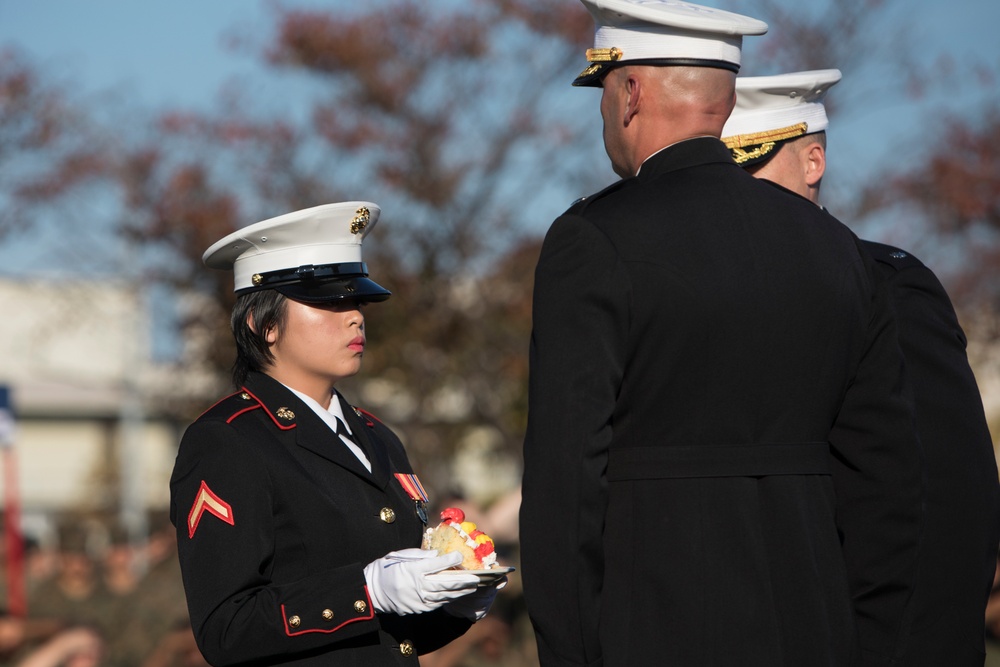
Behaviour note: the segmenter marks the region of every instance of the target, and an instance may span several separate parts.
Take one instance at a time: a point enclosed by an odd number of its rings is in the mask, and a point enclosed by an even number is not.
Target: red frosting
[[[452,521],[458,523],[462,523],[465,519],[464,513],[461,509],[453,507],[444,509],[440,514],[442,521]]]
[[[490,554],[494,552],[494,546],[492,542],[488,541],[478,545],[474,550],[475,555],[481,560]]]

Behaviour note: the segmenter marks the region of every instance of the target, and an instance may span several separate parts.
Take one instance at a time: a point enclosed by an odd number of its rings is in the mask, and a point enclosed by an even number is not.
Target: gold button
[[[322,612],[322,618],[328,621],[333,619],[334,617],[334,612],[330,609],[324,609]]]
[[[294,615],[288,618],[288,623],[290,627],[295,628],[299,627],[301,623],[300,616]]]
[[[357,613],[364,613],[367,609],[367,603],[363,600],[357,600],[354,604],[354,608]]]
[[[245,392],[241,393],[241,398],[244,400],[249,400],[252,398],[251,397],[248,392]]]
[[[263,278],[261,274],[254,274],[251,279],[254,286],[258,286],[263,282]]]
[[[396,517],[395,512],[391,508],[385,507],[380,510],[380,518],[384,523],[390,524],[394,522]]]
[[[400,648],[401,654],[408,657],[413,655],[415,653],[415,649],[413,644],[410,640],[406,640],[400,643]]]

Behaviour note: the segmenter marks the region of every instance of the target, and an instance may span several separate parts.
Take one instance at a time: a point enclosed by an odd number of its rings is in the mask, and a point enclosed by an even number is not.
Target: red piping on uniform
[[[338,630],[351,623],[362,621],[370,620],[374,619],[375,611],[368,592],[367,585],[364,589],[367,602],[367,606],[369,613],[365,616],[351,618],[330,629],[315,628],[311,628],[295,632],[291,631],[287,623],[287,617],[284,603],[281,606],[282,619],[285,630],[287,636],[292,637],[305,634],[314,633],[320,633],[329,634]]]
[[[231,423],[235,418],[247,412],[261,408],[261,405],[253,405],[238,411],[229,417],[226,421],[227,424]]]
[[[370,420],[366,421],[366,426],[371,427],[375,426],[371,420],[379,421],[381,423],[379,419],[369,412],[365,410],[360,408],[355,408],[358,412],[370,417]]]
[[[245,386],[240,389],[245,392],[255,400],[256,400],[260,407],[264,409],[265,411],[279,429],[284,430],[290,430],[296,427],[294,423],[287,425],[280,423],[276,417],[270,411],[259,398],[249,391]]]

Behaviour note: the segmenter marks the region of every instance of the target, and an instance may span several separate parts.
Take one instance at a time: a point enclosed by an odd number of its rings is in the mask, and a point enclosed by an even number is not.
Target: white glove
[[[465,618],[474,622],[480,620],[485,617],[490,609],[499,590],[503,589],[507,584],[507,578],[503,577],[492,585],[481,587],[474,592],[449,602],[444,607],[445,611],[455,616]]]
[[[462,559],[461,554],[454,552],[438,556],[437,551],[412,548],[393,552],[365,566],[364,572],[370,596],[376,611],[401,615],[427,612],[439,608],[451,600],[464,596],[475,591],[479,580],[475,575],[463,574],[459,571],[427,577],[426,574],[437,573],[459,564]]]

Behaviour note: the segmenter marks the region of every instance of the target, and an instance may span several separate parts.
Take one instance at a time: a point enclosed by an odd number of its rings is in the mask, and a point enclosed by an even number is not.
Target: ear
[[[266,342],[270,345],[274,344],[277,340],[277,334],[276,327],[272,327],[266,331],[265,338]],[[247,326],[255,333],[259,333],[257,330],[252,311],[247,315]]]
[[[817,186],[825,173],[825,151],[821,144],[817,143],[813,143],[808,145],[803,155],[803,162],[804,176],[806,184],[810,186]]]
[[[633,72],[629,72],[625,81],[625,91],[628,97],[625,105],[623,121],[626,127],[630,124],[631,120],[638,114],[640,105],[642,89],[640,80]]]

